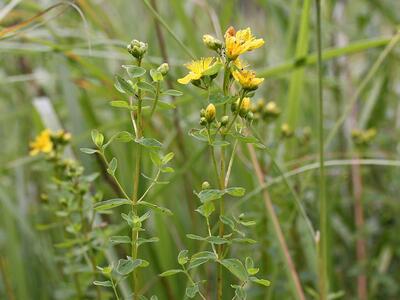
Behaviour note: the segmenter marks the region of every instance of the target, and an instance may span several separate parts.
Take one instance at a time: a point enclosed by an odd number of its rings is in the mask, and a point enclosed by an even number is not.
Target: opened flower
[[[264,44],[264,39],[256,39],[252,34],[250,28],[247,28],[243,30],[236,31],[233,27],[229,27],[225,34],[225,45],[226,55],[229,59],[234,60],[240,55],[248,51],[256,49],[260,47]]]
[[[257,89],[260,84],[264,81],[264,78],[257,78],[255,72],[250,70],[240,69],[232,72],[232,74],[235,80],[238,81],[244,90],[253,90]]]
[[[39,154],[40,152],[45,153],[50,153],[53,149],[53,143],[51,139],[51,133],[49,129],[46,129],[41,132],[35,139],[35,140],[30,143],[30,147],[31,149],[29,154],[32,156]]]
[[[188,84],[193,81],[198,80],[205,76],[209,76],[214,75],[218,72],[222,65],[219,60],[213,57],[209,57],[205,58],[201,58],[200,60],[189,62],[191,63],[185,64],[186,68],[190,71],[185,77],[178,79],[178,82],[182,84]]]

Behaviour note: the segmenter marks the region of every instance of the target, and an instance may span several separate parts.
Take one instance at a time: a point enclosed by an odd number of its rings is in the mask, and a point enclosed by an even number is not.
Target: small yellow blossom
[[[209,57],[205,58],[201,58],[200,60],[189,62],[191,63],[185,64],[186,68],[190,71],[185,77],[178,79],[178,82],[182,84],[187,84],[193,81],[201,79],[204,76],[210,76],[216,74],[219,70],[222,65],[219,60],[213,57]]]
[[[35,140],[30,143],[30,147],[31,149],[29,154],[32,156],[39,154],[40,152],[45,153],[50,153],[53,149],[53,144],[51,140],[51,133],[49,129],[46,129],[41,132],[35,139]]]
[[[255,72],[250,70],[246,70],[242,69],[243,70],[236,70],[232,72],[232,74],[235,80],[239,82],[243,89],[248,90],[253,90],[257,89],[260,84],[264,81],[264,78],[257,78]]]
[[[256,49],[260,47],[264,44],[264,39],[256,39],[252,34],[250,28],[247,28],[243,30],[236,31],[233,27],[229,27],[225,34],[225,45],[226,55],[229,59],[234,60],[240,55],[248,51]]]

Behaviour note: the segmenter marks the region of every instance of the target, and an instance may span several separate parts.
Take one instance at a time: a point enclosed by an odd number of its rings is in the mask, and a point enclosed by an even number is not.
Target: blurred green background
[[[205,106],[205,96],[189,86],[181,86],[175,81],[186,72],[181,65],[191,59],[183,45],[197,57],[213,55],[202,45],[202,34],[209,33],[221,38],[229,24],[239,28],[251,27],[256,36],[264,38],[266,45],[246,58],[266,80],[254,99],[275,100],[283,112],[274,124],[261,128],[268,143],[301,199],[314,226],[318,229],[317,148],[317,120],[315,12],[313,1],[303,0],[220,0],[159,0],[146,2],[159,10],[159,19],[142,0],[90,0],[64,1],[48,10],[56,1],[0,1],[0,257],[0,299],[7,299],[6,289],[12,289],[16,299],[58,299],[55,290],[61,287],[56,257],[50,236],[36,229],[42,215],[40,195],[49,179],[42,164],[28,155],[30,140],[45,127],[66,129],[73,134],[73,154],[85,167],[87,173],[101,170],[97,160],[79,152],[79,148],[90,146],[90,129],[97,128],[108,136],[119,130],[130,130],[130,117],[122,111],[111,108],[107,102],[121,98],[113,86],[114,76],[123,72],[120,66],[132,60],[124,49],[132,38],[149,42],[149,53],[144,65],[158,65],[168,59],[170,66],[171,87],[183,91],[185,96],[173,100],[178,109],[163,113],[146,131],[176,153],[173,165],[177,172],[169,178],[170,185],[157,187],[150,195],[150,200],[174,211],[174,217],[154,215],[147,229],[161,241],[141,252],[153,264],[142,276],[148,290],[162,299],[182,299],[186,282],[177,277],[162,280],[156,275],[176,266],[176,256],[180,249],[197,249],[199,245],[185,237],[186,233],[200,233],[205,230],[193,210],[198,204],[192,191],[212,176],[208,151],[186,133],[197,125],[199,110]],[[341,125],[332,137],[326,149],[329,213],[329,273],[332,293],[340,299],[357,299],[357,275],[361,272],[367,275],[369,299],[400,299],[400,198],[400,52],[398,30],[400,22],[400,4],[399,0],[339,1],[322,1],[324,99],[326,110],[324,121],[327,136],[335,126]],[[248,292],[251,299],[292,299],[291,289],[264,206],[246,147],[240,147],[232,174],[232,184],[246,187],[247,196],[228,205],[235,214],[243,212],[257,220],[257,225],[249,235],[260,242],[254,245],[234,248],[233,253],[240,258],[252,253],[263,275],[274,283],[267,289],[255,287]],[[271,196],[308,298],[312,300],[317,281],[315,251],[305,236],[305,230],[289,192],[265,153],[261,153]],[[117,173],[123,184],[130,190],[133,148],[126,144],[115,144],[111,150],[121,163]],[[351,130],[375,128],[378,136],[360,150],[351,140]],[[357,232],[355,225],[354,199],[362,200],[366,224]],[[356,237],[366,240],[367,260],[360,263],[356,260]],[[95,188],[104,191],[105,199],[115,195],[106,180],[99,179]],[[290,139],[281,138],[279,127],[287,122],[296,134]],[[304,132],[311,130],[310,140],[304,141]],[[361,165],[351,160],[355,157],[362,158]]]

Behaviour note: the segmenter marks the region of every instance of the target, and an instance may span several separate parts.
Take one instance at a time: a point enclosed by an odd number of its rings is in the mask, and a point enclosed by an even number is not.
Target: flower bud
[[[166,63],[164,63],[160,65],[157,69],[157,71],[159,71],[163,76],[167,75],[167,74],[169,70],[169,65]]]
[[[206,108],[205,113],[205,117],[209,124],[215,120],[216,113],[216,109],[214,105],[214,104],[210,103]]]
[[[292,136],[293,135],[293,131],[290,127],[288,123],[283,123],[281,127],[281,133],[283,137],[288,138]]]
[[[147,51],[148,47],[148,44],[137,40],[132,40],[130,44],[128,44],[127,49],[128,51],[131,55],[139,60],[142,59],[142,58]]]
[[[254,119],[254,115],[253,112],[249,111],[246,116],[246,118],[248,121],[252,121]]]
[[[221,126],[226,126],[228,124],[229,120],[229,116],[226,115],[222,117],[221,120]]]
[[[205,117],[201,117],[200,120],[199,124],[202,126],[206,126],[207,124],[208,123],[206,118]]]
[[[280,114],[281,112],[279,108],[275,102],[273,101],[269,101],[271,102],[268,102],[264,109],[263,114],[264,117],[267,118],[273,118],[271,119],[277,118]]]
[[[200,117],[205,117],[205,109],[202,108],[200,111]]]
[[[205,45],[207,47],[212,50],[216,51],[222,48],[222,42],[214,37],[210,35],[206,34],[207,35],[203,35],[203,42]]]
[[[201,190],[205,190],[210,188],[210,185],[208,181],[204,181],[202,184],[201,188],[203,189]]]
[[[236,101],[237,102],[232,102],[231,106],[231,110],[234,114],[237,110],[238,108],[238,102]]]
[[[242,103],[241,103],[239,111],[239,115],[244,118],[248,113],[249,112],[251,103],[250,98],[246,97],[242,99]],[[240,100],[240,98],[237,102],[239,103],[237,104],[239,107]]]

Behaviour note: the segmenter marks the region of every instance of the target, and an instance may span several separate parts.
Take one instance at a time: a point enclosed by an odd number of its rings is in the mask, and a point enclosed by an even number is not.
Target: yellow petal
[[[248,50],[253,50],[261,47],[265,43],[263,39],[256,39],[250,42]]]

